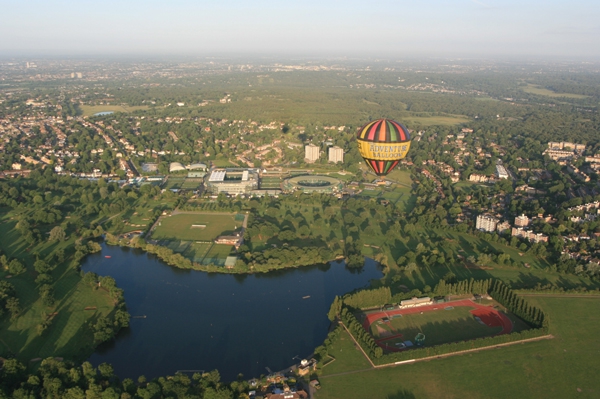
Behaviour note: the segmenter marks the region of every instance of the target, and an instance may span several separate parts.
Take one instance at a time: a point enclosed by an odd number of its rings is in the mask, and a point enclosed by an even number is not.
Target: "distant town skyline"
[[[208,1],[175,0],[171,1],[109,0],[102,2],[64,0],[19,2],[12,0],[2,0],[3,22],[0,26],[0,56],[121,55],[155,55],[258,54],[318,56],[359,56],[395,58],[407,56],[522,57],[553,57],[600,58],[600,47],[596,44],[600,33],[600,3],[589,0],[564,1],[464,0],[399,1],[384,0],[367,2],[351,0],[332,0],[293,2],[277,2],[273,0],[246,2],[238,0]]]

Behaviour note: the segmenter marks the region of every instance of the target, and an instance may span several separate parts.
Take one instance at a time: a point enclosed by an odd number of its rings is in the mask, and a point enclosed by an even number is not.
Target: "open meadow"
[[[525,87],[521,89],[527,93],[545,96],[557,98],[558,97],[570,98],[575,99],[581,99],[588,98],[589,96],[571,93],[558,93],[547,89],[537,85],[529,84]]]
[[[340,334],[329,353],[338,359],[324,368],[320,380],[322,388],[317,394],[317,399],[328,399],[349,397],[381,399],[420,398],[478,399],[533,398],[553,399],[574,398],[596,398],[600,396],[600,380],[596,376],[600,343],[596,334],[600,327],[600,298],[573,298],[559,297],[529,297],[528,301],[533,305],[541,307],[550,319],[553,339],[534,342],[462,355],[375,370],[364,371],[368,366],[360,352],[349,345],[347,334]]]

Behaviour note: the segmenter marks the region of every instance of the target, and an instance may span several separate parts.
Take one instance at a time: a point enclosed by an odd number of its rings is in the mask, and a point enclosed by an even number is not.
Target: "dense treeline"
[[[365,308],[381,306],[390,302],[392,298],[390,287],[386,286],[374,289],[362,290],[349,294],[347,294],[342,297],[342,301],[344,305],[355,309],[363,309]]]
[[[488,294],[494,280],[490,279],[482,280],[476,280],[473,278],[454,283],[447,283],[445,279],[441,279],[434,289],[434,293],[439,296],[473,294],[477,294],[481,295]]]
[[[377,345],[371,334],[367,332],[352,313],[345,307],[341,309],[340,317],[342,321],[361,346],[370,357],[377,359],[383,355],[383,349]]]
[[[53,358],[49,358],[42,361],[37,371],[31,372],[21,363],[14,359],[4,360],[0,373],[0,398],[61,398],[82,399],[86,398],[109,399],[187,398],[204,399],[243,399],[248,398],[247,392],[249,387],[246,381],[238,380],[228,384],[221,382],[218,370],[204,373],[195,373],[192,377],[182,374],[160,377],[148,382],[143,375],[135,381],[129,378],[121,380],[115,375],[112,365],[103,362],[96,369],[88,362],[78,365],[68,361],[60,361]]]
[[[529,305],[525,298],[519,296],[500,280],[494,280],[490,289],[489,294],[496,300],[510,311],[520,318],[524,320],[535,328],[547,330],[548,322],[542,310],[536,307]]]

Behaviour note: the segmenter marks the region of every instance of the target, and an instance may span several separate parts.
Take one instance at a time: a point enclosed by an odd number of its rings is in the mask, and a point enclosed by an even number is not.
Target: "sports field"
[[[225,260],[230,254],[233,248],[231,245],[223,245],[208,243],[187,242],[186,247],[179,250],[173,250],[182,253],[183,256],[195,262],[202,264],[208,264],[223,265]]]
[[[183,213],[161,218],[157,226],[152,234],[152,239],[157,240],[170,240],[174,241],[178,240],[189,241],[211,241],[224,234],[230,234],[237,228],[241,227],[242,222],[236,222],[234,214],[200,214]]]
[[[316,399],[355,398],[389,399],[396,398],[501,399],[507,398],[522,399],[538,398],[543,399],[583,398],[588,399],[600,397],[600,381],[597,377],[600,342],[597,337],[600,326],[600,298],[573,298],[559,296],[555,297],[529,297],[528,302],[545,310],[551,321],[551,329],[554,339],[528,343],[463,355],[380,369],[372,369],[360,359],[361,353],[347,344],[348,335],[340,334],[329,353],[338,359],[324,370],[320,380],[322,388],[317,392]]]
[[[164,189],[173,190],[177,190],[181,189],[185,182],[186,178],[184,177],[169,177],[169,179],[167,180],[162,188]]]
[[[445,303],[390,311],[382,311],[372,312],[362,315],[364,328],[372,334],[378,345],[386,351],[396,351],[404,349],[403,342],[410,346],[415,344],[415,338],[418,333],[422,333],[426,335],[425,346],[430,346],[473,339],[511,332],[513,328],[511,320],[505,315],[490,306],[479,305],[469,300],[463,300]]]
[[[261,179],[261,189],[280,189],[281,185],[282,179],[278,177],[264,177],[262,178]]]

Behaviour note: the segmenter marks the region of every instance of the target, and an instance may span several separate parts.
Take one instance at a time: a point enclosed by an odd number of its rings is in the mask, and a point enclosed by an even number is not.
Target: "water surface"
[[[380,278],[382,274],[375,262],[369,259],[360,272],[350,272],[342,262],[255,275],[229,275],[180,270],[168,266],[153,256],[137,250],[103,245],[103,252],[86,257],[82,270],[115,277],[119,287],[123,288],[128,309],[132,316],[131,327],[121,332],[116,340],[99,348],[89,360],[95,365],[105,362],[112,363],[119,378],[137,378],[140,374],[150,378],[172,374],[179,370],[219,370],[224,379],[231,380],[241,373],[250,378],[285,368],[297,362],[296,356],[303,358],[309,356],[315,347],[323,343],[330,323],[326,316],[334,297],[368,284],[370,279]]]

